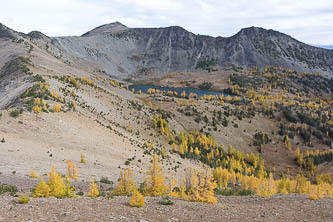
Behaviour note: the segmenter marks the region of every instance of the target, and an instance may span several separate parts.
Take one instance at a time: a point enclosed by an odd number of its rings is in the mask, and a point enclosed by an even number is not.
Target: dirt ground
[[[28,204],[22,205],[15,202],[16,198],[9,196],[0,196],[0,221],[107,221],[147,221],[151,222],[156,221],[255,221],[333,221],[333,199],[322,199],[315,201],[309,200],[305,195],[277,195],[270,198],[251,197],[219,197],[219,202],[216,204],[211,204],[188,202],[176,199],[171,199],[175,204],[166,206],[159,204],[160,197],[145,197],[145,206],[141,208],[133,208],[128,205],[129,197],[116,197],[109,199],[101,197],[97,198],[79,197],[70,199],[42,198],[30,200]]]

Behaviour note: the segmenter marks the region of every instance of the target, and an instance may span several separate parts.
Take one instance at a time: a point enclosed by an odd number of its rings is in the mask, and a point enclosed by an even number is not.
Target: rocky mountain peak
[[[252,37],[260,35],[263,36],[268,36],[287,37],[291,37],[287,35],[271,29],[265,29],[261,27],[256,27],[252,26],[252,27],[243,28],[234,36],[243,36]]]
[[[10,29],[1,23],[0,24],[0,38],[10,38],[14,37],[13,33],[12,33],[11,29]]]
[[[39,39],[50,38],[41,32],[37,31],[33,31],[27,34],[27,36],[28,36],[32,39]]]
[[[128,27],[117,21],[112,23],[111,23],[100,26],[93,29],[82,35],[82,37],[88,37],[103,34],[111,34],[127,30],[128,29],[129,29]]]

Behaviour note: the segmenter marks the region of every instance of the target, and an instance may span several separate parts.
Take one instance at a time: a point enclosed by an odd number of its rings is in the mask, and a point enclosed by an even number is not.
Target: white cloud
[[[283,32],[290,35],[303,42],[319,44],[333,44],[333,0],[305,0],[301,1],[283,0],[259,0],[255,1],[241,0],[234,1],[220,0],[59,0],[55,1],[49,0],[32,0],[28,1],[18,0],[0,0],[1,5],[0,12],[0,22],[18,31],[27,32],[38,30],[50,36],[69,35],[80,35],[97,26],[115,21],[119,21],[130,27],[163,27],[173,25],[179,25],[196,34],[219,36],[232,36],[242,28],[252,26],[258,26]]]

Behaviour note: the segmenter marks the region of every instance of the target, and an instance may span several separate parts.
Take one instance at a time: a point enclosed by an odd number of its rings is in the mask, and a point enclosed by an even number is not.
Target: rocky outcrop
[[[5,26],[0,23],[0,38],[13,38],[14,36],[12,32],[9,28]]]

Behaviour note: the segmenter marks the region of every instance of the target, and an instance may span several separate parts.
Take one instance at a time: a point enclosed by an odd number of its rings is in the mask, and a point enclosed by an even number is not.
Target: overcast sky
[[[178,25],[196,34],[216,36],[232,36],[244,27],[256,26],[280,31],[290,35],[301,41],[312,44],[318,44],[333,45],[333,0],[28,0],[0,0],[0,22],[15,30],[27,33],[33,30],[38,30],[49,36],[80,35],[99,25],[118,21],[129,27],[162,27]]]

